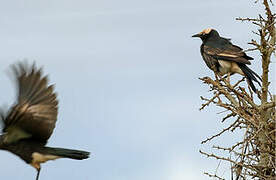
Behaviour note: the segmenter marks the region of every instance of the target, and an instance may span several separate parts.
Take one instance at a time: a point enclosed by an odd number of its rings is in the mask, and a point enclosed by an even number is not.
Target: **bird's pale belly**
[[[30,164],[35,168],[38,169],[40,169],[40,163],[44,163],[48,161],[49,160],[54,160],[60,158],[61,158],[61,157],[53,155],[47,155],[41,154],[37,152],[34,152],[32,155],[33,160],[32,161]]]
[[[243,75],[244,75],[243,71],[240,68],[236,62],[225,61],[223,60],[218,60],[219,64],[220,64],[219,71],[220,75],[224,75],[228,73],[233,74],[233,73],[237,73]]]

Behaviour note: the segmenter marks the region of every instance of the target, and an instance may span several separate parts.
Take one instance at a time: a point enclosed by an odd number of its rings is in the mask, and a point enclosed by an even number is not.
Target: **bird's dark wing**
[[[208,55],[211,56],[216,59],[220,60],[233,61],[238,63],[247,64],[251,64],[249,60],[253,59],[245,54],[240,47],[230,44],[221,48],[223,47],[217,47],[206,45],[203,46],[203,52]]]
[[[18,92],[17,104],[13,106],[8,114],[4,120],[4,127],[3,131],[6,132],[6,142],[14,142],[22,139],[31,137],[46,142],[51,135],[55,126],[57,118],[58,106],[58,102],[56,98],[56,95],[53,91],[53,85],[49,86],[48,83],[47,76],[42,77],[41,73],[41,69],[37,70],[35,65],[29,66],[25,63],[21,63],[13,66],[13,71],[15,75]]]

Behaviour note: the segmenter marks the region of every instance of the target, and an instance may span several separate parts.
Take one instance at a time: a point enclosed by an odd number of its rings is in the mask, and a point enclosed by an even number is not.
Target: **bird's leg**
[[[41,168],[39,168],[38,167],[37,172],[36,180],[40,179],[39,178]]]
[[[215,72],[214,71],[215,78],[218,83],[219,81],[219,75]]]
[[[227,81],[230,85],[230,75],[231,75],[229,71],[227,74]]]

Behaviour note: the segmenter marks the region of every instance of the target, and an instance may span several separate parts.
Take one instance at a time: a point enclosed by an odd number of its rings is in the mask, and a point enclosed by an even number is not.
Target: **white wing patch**
[[[216,55],[223,56],[236,58],[239,57],[239,56],[231,54],[221,53],[220,53]]]

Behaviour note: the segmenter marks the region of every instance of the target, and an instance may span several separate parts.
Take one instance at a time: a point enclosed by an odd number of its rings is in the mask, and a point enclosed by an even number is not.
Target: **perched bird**
[[[12,106],[8,112],[1,112],[1,117],[3,125],[2,134],[0,137],[0,149],[8,151],[18,156],[27,163],[34,167],[37,171],[36,179],[38,180],[41,168],[40,164],[50,160],[54,160],[60,158],[69,158],[79,160],[88,158],[90,153],[85,151],[47,147],[46,144],[54,129],[57,119],[58,107],[58,103],[53,85],[48,86],[48,80],[47,76],[42,77],[42,70],[36,68],[35,64],[31,65],[31,66],[26,63],[19,63],[12,66],[13,72],[15,75],[15,79],[17,87],[17,102]]]
[[[229,39],[224,38],[220,36],[218,32],[214,29],[208,28],[199,33],[192,36],[193,37],[199,37],[203,42],[200,48],[201,55],[207,66],[217,74],[221,76],[226,74],[231,75],[237,73],[241,75],[246,77],[248,83],[254,92],[258,91],[253,83],[254,80],[261,86],[258,80],[262,81],[259,75],[252,70],[246,66],[251,64],[249,60],[252,60],[253,58],[246,55],[242,48],[232,44]]]

